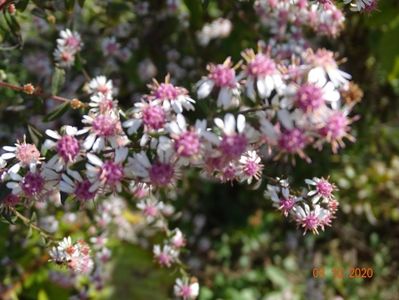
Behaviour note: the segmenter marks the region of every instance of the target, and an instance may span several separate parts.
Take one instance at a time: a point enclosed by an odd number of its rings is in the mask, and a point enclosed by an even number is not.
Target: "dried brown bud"
[[[23,87],[23,92],[27,94],[31,95],[35,93],[35,88],[32,84],[28,83],[30,84],[25,84]]]
[[[352,104],[359,102],[362,100],[364,94],[361,88],[356,84],[352,82],[350,82],[347,89],[343,90],[341,90],[341,95],[345,103]]]
[[[50,24],[54,25],[56,22],[56,17],[53,15],[49,15],[47,16],[47,20]]]
[[[78,99],[75,98],[71,100],[70,103],[71,108],[76,110],[77,109],[83,108],[85,106],[84,103],[83,103]]]

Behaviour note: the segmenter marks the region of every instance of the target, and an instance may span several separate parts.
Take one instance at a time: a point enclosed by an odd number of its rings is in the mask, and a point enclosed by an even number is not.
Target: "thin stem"
[[[4,82],[0,81],[0,87],[4,87],[12,90],[22,92],[33,95],[48,99],[51,99],[60,102],[69,102],[73,100],[59,96],[49,94],[51,95],[49,95],[41,92],[36,88],[32,88],[34,89],[32,93],[28,93],[26,89],[26,86],[19,86]]]
[[[27,218],[15,209],[16,208],[11,207],[10,209],[24,224],[37,231],[45,238],[50,240],[54,240],[54,238],[47,232],[41,228],[34,224]]]

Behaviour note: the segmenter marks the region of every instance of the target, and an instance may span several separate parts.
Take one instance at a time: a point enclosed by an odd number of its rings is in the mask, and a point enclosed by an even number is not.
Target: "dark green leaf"
[[[52,78],[51,91],[53,95],[59,94],[58,93],[65,81],[65,70],[58,68],[56,68],[53,74]]]
[[[64,102],[64,103],[60,105],[55,109],[45,116],[43,119],[44,122],[49,122],[54,120],[58,118],[67,112],[70,107],[69,102]]]
[[[40,142],[40,140],[43,136],[41,132],[34,126],[30,124],[28,124],[28,131],[33,143],[37,146],[39,146]]]
[[[84,6],[85,0],[78,0],[79,6],[82,7]]]

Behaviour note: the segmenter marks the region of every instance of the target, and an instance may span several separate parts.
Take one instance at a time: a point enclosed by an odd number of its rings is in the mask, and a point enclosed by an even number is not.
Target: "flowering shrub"
[[[263,194],[283,216],[291,219],[304,234],[318,234],[332,224],[339,204],[333,193],[338,189],[329,179],[314,177],[305,180],[305,186],[298,190],[291,188],[287,180],[275,176],[290,177],[289,173],[281,173],[276,166],[294,165],[303,159],[312,168],[312,155],[328,147],[336,155],[347,141],[355,142],[350,125],[359,118],[351,112],[362,97],[362,92],[343,67],[339,54],[322,47],[318,38],[334,39],[344,30],[345,8],[330,1],[282,1],[261,0],[239,2],[238,7],[250,8],[258,18],[255,22],[268,35],[249,43],[237,44],[231,51],[204,61],[200,54],[196,55],[197,47],[205,49],[213,43],[224,43],[235,30],[235,23],[226,18],[215,18],[201,27],[196,25],[195,14],[202,8],[200,2],[163,1],[159,3],[142,2],[134,4],[106,0],[103,4],[67,1],[60,6],[54,2],[6,1],[0,2],[11,35],[5,41],[10,49],[22,45],[21,29],[15,19],[29,14],[29,20],[41,34],[30,41],[36,52],[24,58],[27,71],[36,76],[23,78],[3,78],[0,87],[20,93],[27,101],[38,98],[45,100],[45,110],[51,110],[43,120],[54,124],[45,125],[36,120],[36,126],[30,125],[27,133],[16,131],[7,138],[15,138],[15,143],[4,147],[0,159],[1,179],[3,194],[0,205],[3,218],[11,223],[17,219],[43,236],[48,255],[44,259],[68,268],[68,275],[54,275],[53,280],[79,289],[78,300],[89,296],[92,288],[102,290],[108,278],[107,265],[113,257],[108,241],[114,237],[151,248],[155,262],[164,268],[174,268],[178,273],[173,290],[178,299],[197,299],[200,290],[198,280],[189,273],[185,248],[192,242],[183,229],[175,225],[184,212],[173,201],[190,181],[197,181],[247,185]],[[147,51],[158,53],[156,41],[145,41],[155,23],[172,21],[181,23],[170,43],[177,49],[159,49],[167,55],[155,63],[149,58],[136,59]],[[64,222],[87,230],[87,234],[75,239],[73,230],[60,237],[56,214],[61,216]],[[377,1],[364,0],[360,1],[342,1],[354,10],[370,12],[376,8]],[[108,28],[107,21],[86,16],[86,10],[96,16],[107,17],[100,10],[113,9],[120,19]],[[184,40],[188,32],[191,50],[179,49],[179,43]],[[83,15],[73,25],[66,19],[74,13]],[[80,285],[78,277],[90,277],[90,284]],[[45,15],[47,22],[29,13],[39,12]],[[32,216],[33,210],[41,213],[37,222]],[[125,7],[134,10],[132,15],[124,14]],[[61,7],[68,11],[64,17],[60,11]],[[142,83],[147,84],[147,91],[140,88]],[[36,49],[35,42],[44,44]]]

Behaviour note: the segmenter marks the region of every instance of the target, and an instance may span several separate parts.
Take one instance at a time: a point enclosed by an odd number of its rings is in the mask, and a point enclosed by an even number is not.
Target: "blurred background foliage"
[[[282,217],[263,196],[262,189],[252,190],[239,185],[223,186],[196,180],[195,174],[187,174],[176,196],[176,204],[184,213],[176,225],[183,228],[189,238],[188,264],[201,283],[200,300],[223,299],[229,300],[314,299],[375,299],[394,300],[399,298],[399,126],[399,1],[385,0],[379,2],[379,10],[371,14],[360,14],[347,11],[346,29],[337,40],[317,40],[313,42],[331,48],[347,59],[344,66],[364,91],[364,99],[354,112],[361,117],[353,127],[357,141],[335,156],[327,151],[311,153],[312,165],[299,161],[296,166],[266,166],[266,175],[290,174],[292,181],[299,185],[306,177],[330,175],[339,188],[340,211],[332,227],[318,236],[304,235]],[[80,91],[84,80],[83,69],[91,75],[104,74],[116,81],[119,87],[118,99],[125,108],[132,104],[132,96],[146,92],[147,79],[140,78],[140,61],[149,60],[155,65],[157,79],[165,76],[170,59],[166,54],[169,50],[178,49],[180,59],[192,57],[192,64],[178,82],[188,87],[203,75],[207,62],[222,62],[228,55],[238,62],[241,50],[255,46],[258,40],[267,39],[267,33],[260,27],[253,9],[253,1],[207,0],[184,0],[182,13],[166,15],[164,1],[154,0],[148,1],[150,9],[147,15],[142,16],[135,13],[134,7],[143,1],[16,1],[17,13],[13,18],[2,13],[0,24],[0,79],[17,84],[32,82],[63,96],[78,96],[84,101],[86,95]],[[17,225],[0,224],[0,277],[3,285],[12,287],[11,299],[66,299],[71,291],[52,284],[48,278],[49,265],[41,257],[40,237],[36,234],[16,231]],[[111,247],[113,251],[112,274],[108,287],[93,299],[169,299],[174,275],[154,267],[151,252],[142,247],[115,240]],[[5,144],[27,132],[27,123],[42,129],[75,120],[73,111],[45,125],[38,117],[55,109],[52,103],[0,88],[0,140]],[[57,86],[55,72],[50,62],[50,75],[42,77],[28,66],[27,56],[44,53],[51,62],[58,30],[66,26],[79,30],[86,44],[74,68],[65,74],[64,83]],[[114,28],[123,24],[131,28],[130,35],[117,39],[123,45],[139,44],[134,46],[130,60],[109,64],[102,57],[98,36],[112,36]],[[206,23],[217,17],[229,18],[235,27],[228,38],[213,41],[206,47],[198,46],[195,34]],[[343,268],[346,274],[351,267],[372,267],[374,271],[373,279],[334,278],[332,268]],[[313,278],[311,270],[316,267],[325,268],[326,278]],[[74,228],[66,227],[65,232],[74,232]]]

